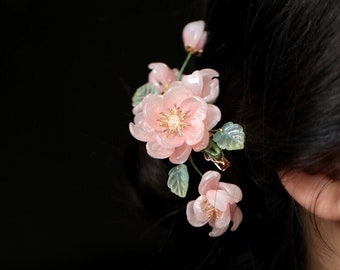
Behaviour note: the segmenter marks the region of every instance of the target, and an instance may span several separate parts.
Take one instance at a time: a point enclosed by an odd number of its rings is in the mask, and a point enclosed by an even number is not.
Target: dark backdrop
[[[3,106],[9,125],[2,124],[2,131],[8,136],[4,146],[5,174],[1,186],[1,209],[0,270],[16,269],[122,269],[140,262],[146,267],[162,257],[157,253],[168,239],[166,230],[151,234],[149,225],[138,219],[138,199],[128,191],[129,183],[126,172],[126,155],[135,155],[130,144],[128,124],[132,119],[131,98],[135,89],[147,80],[148,63],[159,61],[164,62],[173,67],[179,67],[184,56],[181,34],[183,24],[194,18],[199,18],[197,11],[182,1],[135,1],[116,1],[81,1],[2,1],[1,15],[2,19],[1,33],[4,46],[1,63],[1,91],[4,95]]]

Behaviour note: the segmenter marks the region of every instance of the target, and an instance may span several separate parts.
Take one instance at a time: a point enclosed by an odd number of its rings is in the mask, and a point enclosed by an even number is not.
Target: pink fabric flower
[[[180,164],[185,162],[188,158],[192,150],[196,151],[200,151],[207,147],[209,140],[209,131],[221,120],[221,113],[218,107],[212,104],[207,104],[205,100],[199,96],[195,95],[185,84],[179,81],[175,81],[163,95],[148,94],[139,105],[132,110],[135,115],[134,122],[129,125],[130,132],[136,139],[146,142],[146,148],[148,153],[151,157],[161,159],[168,158],[173,164]]]
[[[158,62],[154,63],[150,63],[148,66],[151,71],[148,77],[148,81],[156,85],[156,86],[160,93],[162,93],[166,91],[169,86],[171,82],[175,81],[178,73],[179,73],[178,69],[174,68],[175,69],[170,69],[166,64]]]
[[[203,175],[198,188],[200,196],[195,200],[191,201],[187,204],[186,213],[188,221],[193,227],[200,227],[208,223],[212,227],[212,231],[208,235],[214,237],[222,235],[228,228],[231,220],[233,223],[231,230],[233,231],[237,229],[242,220],[243,216],[241,210],[236,204],[238,202],[242,199],[242,192],[238,186],[229,183],[219,182],[221,175],[215,171],[208,171]]]
[[[205,22],[202,20],[198,20],[200,21],[196,21],[188,23],[183,29],[182,36],[185,48],[188,52],[193,53],[202,53],[207,40],[207,33],[205,30]]]

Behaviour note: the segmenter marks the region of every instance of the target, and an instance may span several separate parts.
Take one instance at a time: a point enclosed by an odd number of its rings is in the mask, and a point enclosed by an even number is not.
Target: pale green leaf
[[[175,167],[174,167],[169,171],[168,176],[168,180],[167,185],[173,193],[179,196],[180,197],[185,197],[188,189],[189,180],[189,176],[188,172],[187,167],[185,164],[181,164]]]
[[[245,148],[244,147],[245,134],[244,134],[242,126],[238,124],[236,124],[232,122],[227,122],[227,123],[223,125],[221,129],[214,134],[213,139],[221,149],[233,150],[237,150]]]
[[[158,90],[156,86],[154,84],[150,83],[145,83],[145,84],[139,87],[136,91],[132,98],[132,106],[134,107],[138,105],[144,98],[146,96],[149,94],[158,94]]]

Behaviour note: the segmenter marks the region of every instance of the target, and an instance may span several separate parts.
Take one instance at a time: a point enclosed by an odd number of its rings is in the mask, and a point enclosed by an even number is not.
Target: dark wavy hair
[[[340,139],[340,2],[336,0],[265,0],[251,1],[214,0],[205,2],[205,17],[209,38],[203,55],[195,60],[195,69],[208,67],[216,69],[220,75],[220,95],[216,103],[222,111],[222,123],[229,121],[240,123],[244,128],[246,136],[245,149],[228,155],[231,165],[223,174],[222,178],[239,185],[245,194],[240,206],[244,215],[244,220],[236,232],[229,232],[216,239],[208,238],[206,228],[192,228],[185,222],[185,207],[187,200],[176,198],[166,187],[167,172],[170,164],[165,160],[155,160],[147,156],[144,144],[134,143],[141,148],[135,171],[129,171],[137,178],[135,185],[140,192],[148,218],[156,221],[164,217],[172,221],[162,223],[175,238],[175,249],[188,253],[180,258],[173,255],[177,251],[168,251],[162,258],[164,265],[177,260],[182,269],[267,269],[304,269],[304,244],[298,206],[283,188],[277,173],[280,170],[300,169],[310,173],[322,173],[339,180]],[[196,198],[199,176],[190,170],[192,177],[187,199]],[[212,165],[203,160],[200,153],[193,153],[193,157],[200,168],[210,169]]]

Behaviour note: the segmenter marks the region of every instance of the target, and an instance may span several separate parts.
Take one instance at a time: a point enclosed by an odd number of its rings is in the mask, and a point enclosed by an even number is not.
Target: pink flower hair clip
[[[237,204],[242,198],[242,191],[236,185],[219,181],[221,176],[219,172],[211,171],[202,174],[194,163],[191,157],[192,151],[202,152],[205,160],[213,162],[220,171],[224,171],[230,164],[224,155],[224,150],[230,151],[243,149],[245,137],[242,126],[232,122],[227,122],[219,128],[215,128],[221,119],[221,111],[214,103],[219,94],[219,73],[213,69],[208,68],[197,70],[190,74],[183,73],[190,59],[201,54],[207,41],[207,34],[204,20],[189,22],[183,29],[182,37],[187,56],[181,68],[171,68],[164,63],[157,62],[148,64],[150,71],[147,82],[137,89],[132,98],[132,103],[134,119],[129,125],[130,134],[138,140],[146,143],[146,152],[155,159],[167,159],[176,166],[169,170],[167,185],[173,193],[181,197],[186,197],[189,184],[189,177],[186,162],[189,161],[202,178],[198,188],[200,196],[196,200],[188,202],[186,213],[188,221],[192,226],[199,227],[208,224],[213,228],[209,235],[213,237],[222,235],[229,227],[231,220],[233,223],[230,230],[236,230],[242,220],[242,213]]]

